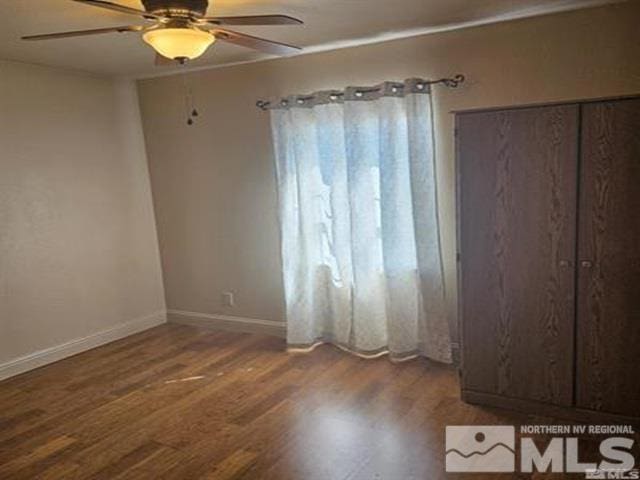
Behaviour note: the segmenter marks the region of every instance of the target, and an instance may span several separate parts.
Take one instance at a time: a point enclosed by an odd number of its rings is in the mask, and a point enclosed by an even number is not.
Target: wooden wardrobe
[[[508,407],[539,414],[566,416],[585,421],[604,420],[637,422],[640,417],[640,97],[490,110],[456,112],[458,195],[458,239],[462,398],[471,403]]]

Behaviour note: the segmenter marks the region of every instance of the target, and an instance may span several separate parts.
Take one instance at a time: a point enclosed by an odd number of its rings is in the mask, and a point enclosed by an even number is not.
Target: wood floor
[[[444,473],[444,431],[446,425],[539,423],[547,420],[466,405],[459,400],[459,387],[454,369],[421,359],[394,365],[386,359],[363,360],[326,345],[307,355],[285,354],[283,340],[273,337],[205,330],[187,326],[164,325],[0,383],[0,479],[161,479],[388,480],[458,478]],[[493,474],[461,476],[476,479],[498,477]],[[530,478],[506,474],[500,478]]]

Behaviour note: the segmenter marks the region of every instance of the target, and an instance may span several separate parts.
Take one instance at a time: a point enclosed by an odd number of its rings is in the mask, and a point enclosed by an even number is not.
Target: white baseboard
[[[29,354],[0,364],[0,380],[8,378],[45,365],[61,360],[65,358],[97,347],[165,323],[167,319],[165,310],[119,324],[112,328],[81,338],[75,339],[65,343]]]
[[[196,312],[168,309],[168,322],[174,323],[206,327],[223,330],[250,333],[255,333],[271,335],[286,338],[286,324],[282,322],[218,314],[208,314]]]

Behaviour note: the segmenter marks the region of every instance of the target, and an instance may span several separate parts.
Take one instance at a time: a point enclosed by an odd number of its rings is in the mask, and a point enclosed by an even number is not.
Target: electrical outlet
[[[234,296],[233,292],[223,292],[221,297],[222,301],[222,304],[227,307],[232,307],[235,305]]]

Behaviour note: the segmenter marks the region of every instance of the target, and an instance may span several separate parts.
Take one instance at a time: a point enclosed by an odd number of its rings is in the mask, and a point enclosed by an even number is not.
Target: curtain
[[[291,96],[270,109],[276,165],[287,325],[287,341],[290,349],[308,349],[327,341],[366,358],[388,353],[392,359],[401,360],[423,355],[442,362],[451,362],[448,327],[444,304],[444,285],[438,221],[431,93],[427,83],[416,78],[402,83],[387,82],[374,88],[349,87],[344,91],[317,92],[311,96]]]

